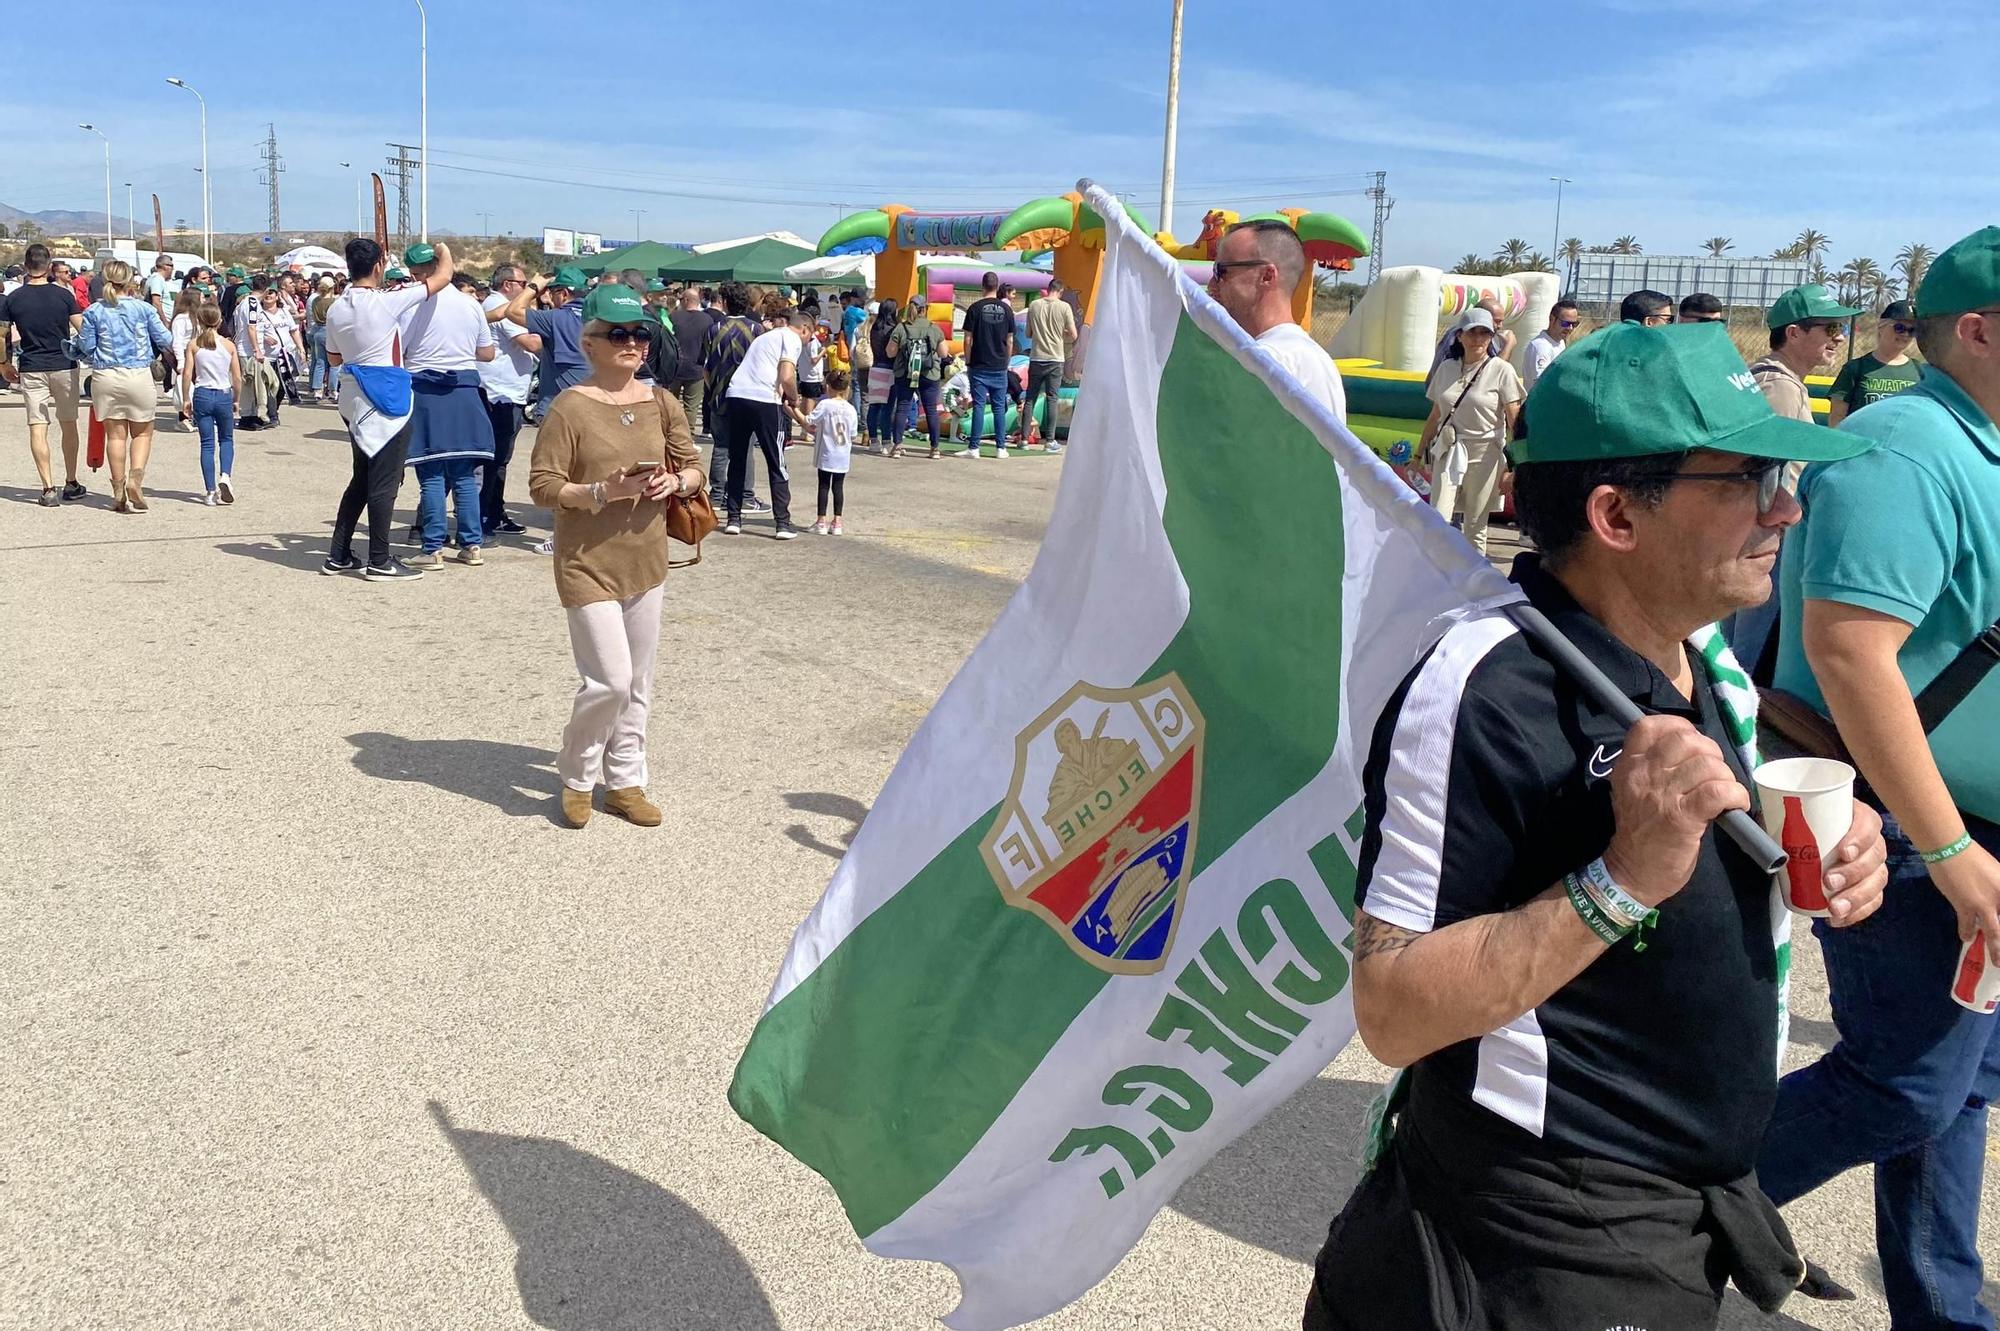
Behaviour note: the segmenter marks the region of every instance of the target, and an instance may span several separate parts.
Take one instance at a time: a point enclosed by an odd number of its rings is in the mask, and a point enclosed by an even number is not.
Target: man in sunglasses
[[[1683,323],[1726,322],[1726,310],[1720,298],[1709,292],[1694,292],[1683,298],[1678,306],[1678,321]]]
[[[1749,366],[1758,386],[1778,415],[1812,424],[1814,418],[1804,376],[1827,371],[1845,336],[1846,321],[1861,311],[1839,304],[1821,284],[1808,284],[1782,293],[1767,312],[1770,354]],[[1796,488],[1797,469],[1787,475],[1787,488]]]
[[[1207,291],[1239,325],[1337,419],[1344,421],[1347,415],[1344,385],[1329,353],[1295,320],[1292,302],[1293,294],[1309,269],[1303,245],[1291,225],[1267,218],[1231,224],[1218,244]]]
[[[1917,325],[1913,306],[1909,301],[1897,300],[1886,306],[1879,317],[1876,350],[1847,362],[1840,371],[1829,394],[1830,406],[1828,424],[1836,427],[1852,412],[1916,385],[1920,377],[1920,368],[1908,353],[1915,340]]]
[[[1725,810],[1749,810],[1754,736],[1738,674],[1714,648],[1713,621],[1766,598],[1779,537],[1800,515],[1777,476],[1787,461],[1852,456],[1864,441],[1773,416],[1724,330],[1617,324],[1581,342],[1545,371],[1528,401],[1529,437],[1511,445],[1519,522],[1539,552],[1517,557],[1512,576],[1520,591],[1646,716],[1630,727],[1610,716],[1498,609],[1462,617],[1407,676],[1375,724],[1366,766],[1352,953],[1353,1012],[1368,1050],[1405,1072],[1391,1093],[1380,1152],[1329,1231],[1303,1322],[1306,1331],[1478,1328],[1714,1328],[1727,1279],[1769,1311],[1796,1289],[1805,1267],[1752,1173],[1776,1091],[1785,969],[1771,875],[1712,824]],[[1861,802],[1826,863],[1838,926],[1863,920],[1881,904],[1884,851],[1878,816]]]
[[[1872,446],[1858,457],[1808,470],[1799,491],[1806,518],[1786,544],[1785,612],[1776,683],[1832,720],[1875,805],[1885,811],[1891,883],[1879,915],[1855,931],[1814,929],[1824,950],[1838,1043],[1816,1063],[1784,1078],[1758,1169],[1765,1191],[1782,1205],[1852,1168],[1872,1164],[1877,1246],[1891,1326],[1919,1331],[1993,1328],[1992,1309],[1981,1307],[1981,1181],[1990,1165],[1987,1104],[2000,1096],[2000,1017],[1954,1001],[1966,940],[1982,937],[1987,972],[2000,964],[2000,674],[1993,666],[2000,628],[2000,227],[1988,227],[1950,246],[1930,267],[1914,299],[1915,338],[1929,366],[1915,386],[1852,414],[1837,433]]]
[[[1530,339],[1525,352],[1524,387],[1531,392],[1541,375],[1563,351],[1580,323],[1579,307],[1575,301],[1566,297],[1558,300],[1551,310],[1547,326]]]

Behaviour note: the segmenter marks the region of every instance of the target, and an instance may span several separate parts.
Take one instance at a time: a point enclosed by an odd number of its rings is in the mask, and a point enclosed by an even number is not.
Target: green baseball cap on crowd
[[[385,280],[396,281],[403,281],[408,279],[409,275],[402,267],[389,267],[385,273]]]
[[[654,278],[646,281],[645,290],[649,293],[659,293],[667,290],[667,285],[662,279]]]
[[[1721,323],[1697,323],[1651,327],[1624,322],[1605,328],[1565,351],[1541,375],[1524,405],[1529,436],[1508,446],[1508,457],[1517,463],[1613,460],[1706,449],[1783,461],[1828,461],[1854,456],[1873,446],[1865,437],[1775,415]]]
[[[1916,315],[1920,318],[1959,314],[2000,306],[2000,227],[1988,226],[1955,242],[1928,266],[1916,296]]]
[[[1842,305],[1833,298],[1823,284],[1809,284],[1791,289],[1778,297],[1767,313],[1767,329],[1777,329],[1793,324],[1812,320],[1853,318],[1861,313],[1860,309]]]
[[[557,268],[548,286],[567,288],[573,292],[582,291],[587,287],[587,279],[580,269],[572,265],[565,265]]]
[[[585,321],[596,320],[616,324],[627,324],[652,321],[653,317],[638,295],[620,283],[603,283],[590,292],[584,303],[583,314]]]
[[[434,245],[421,241],[407,247],[403,255],[404,262],[412,266],[433,262],[438,255]]]
[[[227,268],[225,275],[231,278],[243,278],[247,276],[245,271],[240,265],[232,265]]]

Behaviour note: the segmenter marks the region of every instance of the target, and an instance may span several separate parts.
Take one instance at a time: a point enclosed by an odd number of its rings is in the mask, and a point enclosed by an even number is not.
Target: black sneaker
[[[801,534],[798,528],[787,524],[776,527],[774,534],[774,539],[782,541],[797,539]]]
[[[422,570],[411,567],[399,559],[391,557],[386,565],[368,564],[361,575],[368,581],[413,581],[424,577]]]
[[[71,501],[83,498],[88,493],[85,487],[79,482],[72,480],[65,483],[60,492],[61,499],[65,501]]]
[[[331,576],[359,572],[363,567],[361,562],[351,555],[342,561],[329,556],[322,564],[320,570],[323,575]]]
[[[40,506],[53,508],[59,506],[58,493],[56,488],[52,486],[43,488],[40,493],[39,502]]]
[[[494,533],[512,535],[525,533],[528,529],[523,525],[509,517],[504,518],[490,530]]]
[[[746,494],[743,501],[743,511],[754,513],[766,513],[771,511],[771,506],[755,496]]]

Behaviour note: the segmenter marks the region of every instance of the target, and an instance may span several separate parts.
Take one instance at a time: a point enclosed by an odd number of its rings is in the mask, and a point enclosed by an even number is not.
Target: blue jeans
[[[446,492],[449,487],[456,516],[457,536],[461,547],[482,546],[480,459],[455,458],[443,460],[418,462],[413,465],[420,488],[418,523],[422,529],[423,553],[429,554],[443,548],[446,532]]]
[[[230,474],[233,469],[235,415],[233,395],[227,390],[198,386],[193,393],[192,415],[200,435],[200,465],[206,491],[214,491],[217,487],[217,449],[220,448],[220,474]]]
[[[921,381],[914,392],[907,382],[899,381],[892,387],[889,408],[891,443],[897,443],[916,426],[917,404],[921,398],[926,418],[929,447],[936,450],[939,443],[940,413],[940,385],[935,381]]]
[[[336,389],[338,370],[329,363],[326,346],[326,334],[324,326],[309,326],[305,332],[310,361],[308,392],[318,394],[323,388]]]
[[[865,405],[865,436],[871,444],[878,440],[889,441],[891,420],[889,402],[871,403]]]
[[[1836,930],[1817,920],[1839,1040],[1820,1060],[1783,1078],[1757,1170],[1764,1191],[1781,1206],[1856,1165],[1874,1164],[1876,1241],[1894,1331],[1994,1331],[1993,1317],[1977,1303],[1983,1280],[1976,1239],[1984,1164],[1988,1101],[2000,1093],[2000,1017],[1976,1014],[1956,1004],[1948,994],[1960,951],[1955,914],[1895,821],[1884,814],[1891,877],[1879,913],[1857,926]],[[1980,844],[2000,853],[2000,831],[1975,829]]]
[[[1005,423],[1008,404],[1008,372],[1003,370],[968,371],[972,400],[968,448],[975,450],[979,449],[985,412],[983,408],[990,402],[993,421],[993,434],[997,445],[1004,446],[1006,435]]]

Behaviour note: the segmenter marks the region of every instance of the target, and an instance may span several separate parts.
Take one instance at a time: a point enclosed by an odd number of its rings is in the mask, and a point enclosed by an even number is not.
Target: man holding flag
[[[1797,1286],[1805,1267],[1752,1170],[1776,1093],[1789,928],[1768,872],[1712,826],[1725,811],[1750,809],[1755,697],[1712,624],[1768,597],[1779,538],[1801,512],[1780,481],[1786,462],[1843,459],[1866,444],[1772,414],[1721,328],[1621,325],[1604,330],[1549,366],[1528,402],[1528,437],[1512,445],[1520,522],[1540,553],[1519,556],[1512,580],[1581,653],[1648,715],[1629,727],[1605,711],[1512,616],[1496,608],[1458,620],[1409,674],[1373,728],[1356,896],[1354,1014],[1370,1052],[1403,1071],[1390,1093],[1379,1156],[1331,1227],[1308,1301],[1305,1328],[1712,1327],[1726,1279],[1770,1312]],[[1850,829],[1827,867],[1833,926],[1856,924],[1878,908],[1886,878],[1880,816],[1857,800]]]

